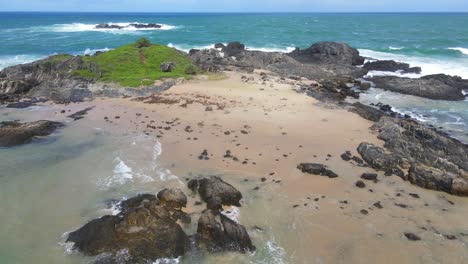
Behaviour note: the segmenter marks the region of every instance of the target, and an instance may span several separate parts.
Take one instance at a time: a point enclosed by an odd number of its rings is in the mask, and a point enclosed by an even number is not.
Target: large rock
[[[168,62],[160,64],[160,70],[163,72],[172,72],[174,69],[176,65],[175,63],[171,62]]]
[[[452,194],[464,196],[468,196],[468,174],[464,173],[465,174],[460,173],[458,174],[438,169],[428,166],[420,164],[414,164],[410,169],[407,178],[410,182],[414,184],[424,188],[447,192]]]
[[[381,170],[386,172],[403,176],[399,168],[403,163],[403,162],[400,158],[396,156],[391,153],[386,152],[383,148],[373,145],[374,144],[363,142],[365,143],[361,143],[357,149],[358,153],[362,156],[363,160],[367,162],[371,167],[377,170]]]
[[[230,205],[241,207],[240,201],[242,198],[242,194],[234,187],[230,184],[225,182],[220,178],[216,176],[213,176],[209,178],[205,178],[198,180],[198,192],[203,201],[207,202],[207,208],[217,210],[221,209],[223,205],[232,206]],[[191,186],[194,186],[196,180],[189,182]]]
[[[368,120],[375,122],[379,121],[382,116],[387,115],[382,111],[373,107],[365,105],[359,102],[352,104],[353,107],[349,110],[352,112],[356,113],[362,117]]]
[[[410,65],[406,63],[397,62],[392,60],[387,60],[379,61],[381,60],[378,61],[368,62],[364,64],[364,68],[370,71],[384,71],[395,72],[400,71],[403,73],[417,73],[417,74],[421,73],[422,68],[418,67],[410,67]]]
[[[296,167],[304,173],[312,174],[315,175],[326,176],[330,178],[334,178],[338,177],[338,175],[332,171],[328,169],[326,165],[314,163],[301,163]]]
[[[155,261],[161,258],[172,258],[181,256],[185,253],[189,239],[182,229],[171,217],[167,209],[160,205],[152,196],[144,195],[124,202],[126,209],[116,216],[106,216],[91,221],[79,229],[69,234],[67,241],[74,243],[73,247],[83,253],[90,256],[95,256],[105,253],[117,258],[119,253],[126,250],[131,263],[145,263]]]
[[[187,203],[187,196],[179,189],[164,189],[157,194],[157,198],[159,199],[160,203],[169,207],[174,208],[179,208],[186,207]]]
[[[457,77],[453,77],[445,75],[429,75],[418,79],[410,78],[404,78],[393,76],[381,76],[370,78],[369,80],[375,83],[376,87],[382,89],[404,94],[412,95],[437,100],[450,100],[454,101],[459,100],[464,100],[465,96],[462,91],[464,90],[468,90],[468,83],[465,81]]]
[[[198,245],[202,248],[210,252],[231,251],[237,251],[241,252],[254,251],[255,249],[247,232],[244,226],[239,224],[220,213],[216,210],[206,209],[208,210],[203,211],[198,222],[197,237]]]
[[[53,132],[64,125],[62,123],[44,120],[33,122],[28,123],[12,122],[0,122],[0,147],[10,147],[25,144],[31,142],[34,138],[47,136],[53,133]]]
[[[389,117],[384,117],[371,128],[379,132],[378,138],[385,141],[384,147],[391,151],[396,155],[404,158],[411,163],[420,163],[447,171],[456,172],[460,169],[468,172],[468,146],[465,144],[445,134],[411,120],[393,118]]]
[[[319,42],[306,49],[297,49],[288,55],[292,57],[299,61],[308,63],[327,64],[361,65],[364,63],[364,58],[360,56],[358,50],[344,43],[328,42]]]
[[[228,45],[222,49],[224,53],[228,56],[236,56],[245,51],[245,45],[239,42],[230,42],[232,43],[228,43]]]

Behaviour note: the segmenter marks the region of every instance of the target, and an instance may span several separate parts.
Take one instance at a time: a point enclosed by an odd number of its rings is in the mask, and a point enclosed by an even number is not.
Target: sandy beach
[[[176,186],[181,187],[185,181],[197,175],[220,175],[243,192],[244,198],[238,216],[255,241],[265,233],[271,234],[285,257],[279,263],[462,263],[467,259],[468,202],[462,198],[416,187],[396,176],[388,177],[354,161],[345,161],[339,156],[346,151],[358,156],[356,149],[361,141],[384,145],[369,128],[373,123],[345,109],[322,103],[300,92],[298,81],[278,77],[264,71],[252,73],[226,72],[217,80],[202,76],[175,86],[165,92],[144,98],[99,98],[93,101],[66,105],[46,104],[47,108],[37,111],[31,119],[67,120],[66,115],[90,107],[95,107],[74,126],[94,127],[113,135],[145,135],[161,142],[162,150],[158,165],[168,169],[181,180]],[[303,161],[324,164],[340,177],[334,178],[305,174],[295,167]],[[248,261],[235,253],[221,256],[210,256],[207,263],[230,260],[242,263]],[[363,181],[366,186],[356,187],[362,173],[378,173],[378,181]],[[411,241],[405,237],[405,233],[415,233],[423,240]],[[191,212],[199,212],[203,207],[189,206]]]

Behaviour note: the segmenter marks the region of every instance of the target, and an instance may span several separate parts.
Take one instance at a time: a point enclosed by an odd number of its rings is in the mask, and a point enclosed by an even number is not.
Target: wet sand
[[[111,134],[122,135],[139,135],[143,133],[158,140],[162,145],[161,165],[183,180],[201,174],[222,174],[245,195],[243,206],[240,210],[240,220],[248,229],[255,243],[264,243],[257,239],[264,232],[272,235],[276,244],[284,251],[280,260],[258,263],[468,263],[468,199],[427,190],[411,185],[395,176],[387,177],[380,173],[377,182],[364,180],[365,188],[356,188],[355,183],[362,173],[375,171],[341,159],[340,155],[347,150],[358,156],[356,149],[360,142],[382,143],[369,128],[372,123],[346,110],[324,105],[312,98],[297,92],[297,81],[280,79],[268,75],[267,81],[262,81],[258,72],[252,75],[228,72],[223,80],[193,80],[173,87],[162,94],[140,100],[132,98],[118,99],[97,99],[91,102],[66,105],[49,105],[48,111],[39,111],[34,115],[35,119],[67,120],[66,116],[90,106],[96,106],[76,124],[98,128]],[[340,176],[333,179],[303,173],[295,167],[301,162],[322,163]],[[206,262],[243,263],[246,259],[229,256],[216,256]],[[410,241],[403,235],[407,231],[419,236],[421,241]],[[242,76],[253,77],[253,81],[246,82]],[[205,149],[209,155],[199,157]],[[261,249],[266,247],[257,245]]]

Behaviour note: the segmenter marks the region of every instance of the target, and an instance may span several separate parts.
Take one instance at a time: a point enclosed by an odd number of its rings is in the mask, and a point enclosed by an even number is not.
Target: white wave
[[[177,28],[176,26],[164,24],[159,24],[162,28],[137,28],[130,25],[133,24],[146,24],[144,23],[135,22],[115,23],[106,23],[110,25],[115,25],[123,27],[122,29],[96,29],[97,24],[72,23],[70,24],[55,24],[51,26],[46,27],[42,27],[41,29],[47,31],[49,30],[55,32],[78,32],[95,31],[99,32],[120,33],[126,33],[136,31],[142,31],[165,30],[172,30]]]
[[[252,47],[248,46],[247,45],[246,50],[253,51],[274,52],[288,53],[294,51],[295,47],[291,46],[287,47]],[[166,46],[173,48],[187,52],[188,52],[192,49],[197,49],[201,50],[206,49],[211,49],[215,47],[215,44],[205,45],[196,46],[184,44],[176,44],[170,43]],[[222,44],[227,45],[227,42]]]
[[[449,48],[447,49],[457,51],[465,55],[468,55],[468,48],[456,47],[452,47],[454,48]]]
[[[110,49],[106,47],[107,48],[99,49],[92,49],[88,48],[81,54],[84,55],[93,55],[98,52],[106,52],[112,50]]]
[[[113,174],[111,176],[107,177],[97,183],[102,187],[107,188],[117,185],[122,185],[132,180],[133,178],[133,171],[120,157],[116,157],[114,160],[115,165],[113,170]]]
[[[240,211],[238,207],[232,206],[230,208],[221,212],[224,215],[230,219],[237,223],[239,223]]]
[[[179,264],[181,259],[180,257],[178,258],[165,258],[159,259],[152,263],[155,264]]]
[[[365,49],[360,49],[359,51],[362,56],[382,60],[391,60],[408,63],[413,67],[418,66],[422,68],[421,75],[426,75],[444,73],[450,75],[454,75],[459,76],[463,78],[468,78],[468,59],[464,58],[442,58],[426,57],[410,56],[376,51]]]
[[[405,48],[403,47],[397,47],[389,46],[389,49],[392,50],[401,50]]]
[[[272,52],[289,53],[295,50],[296,48],[297,47],[290,46],[288,47],[283,48],[277,47],[246,47],[247,50],[255,51]]]
[[[369,71],[367,75],[364,77],[370,77],[368,78],[379,76],[393,76],[409,78],[419,78],[423,76],[422,74],[410,73],[403,73],[400,71],[395,72],[379,71]]]
[[[0,56],[0,70],[1,70],[7,67],[16,65],[21,64],[29,63],[46,57],[47,56],[35,55],[12,55],[10,56],[6,55],[8,56]]]

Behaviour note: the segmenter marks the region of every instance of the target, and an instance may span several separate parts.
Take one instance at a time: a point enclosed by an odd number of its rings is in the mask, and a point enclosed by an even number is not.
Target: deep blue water
[[[240,41],[246,44],[248,48],[270,51],[288,51],[298,47],[307,47],[318,41],[335,41],[346,42],[359,49],[363,55],[380,59],[391,59],[407,62],[415,66],[421,66],[424,74],[444,73],[468,78],[468,13],[296,13],[292,14],[272,13],[250,14],[232,13],[221,14],[183,13],[0,13],[0,69],[15,64],[27,62],[56,53],[89,54],[102,49],[111,49],[130,42],[144,36],[154,42],[168,45],[185,50],[210,46],[218,42]],[[392,99],[389,103],[395,102],[400,110],[415,113],[418,118],[431,122],[446,124],[459,135],[466,134],[468,119],[468,107],[466,102],[453,103],[417,101],[400,98]],[[132,22],[165,24],[161,30],[97,30],[93,27],[99,23],[130,23]],[[382,96],[382,92],[378,90],[370,94],[369,101],[388,101],[392,96]]]

